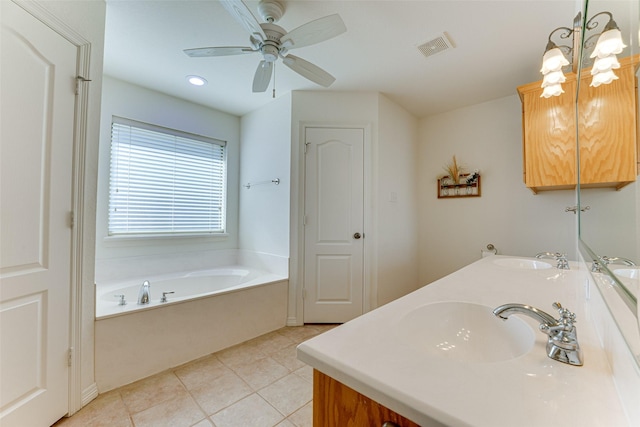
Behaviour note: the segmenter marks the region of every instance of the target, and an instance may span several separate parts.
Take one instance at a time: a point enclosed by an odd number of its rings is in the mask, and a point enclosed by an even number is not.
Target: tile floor
[[[72,417],[60,419],[54,427],[144,427],[148,426],[157,427],[303,427],[312,425],[312,368],[297,360],[296,347],[299,343],[330,329],[336,325],[307,325],[300,327],[286,327],[246,342],[100,395],[93,401]]]

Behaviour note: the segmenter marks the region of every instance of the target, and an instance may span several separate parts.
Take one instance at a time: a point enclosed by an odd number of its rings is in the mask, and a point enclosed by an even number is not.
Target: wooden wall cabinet
[[[373,427],[381,427],[387,421],[401,427],[419,427],[419,425],[409,420],[380,404],[348,387],[336,380],[314,369],[313,416],[313,427],[332,427],[336,426],[347,427],[358,427],[362,426]]]
[[[523,145],[523,168],[525,185],[535,193],[546,190],[573,189],[577,183],[577,166],[576,135],[580,142],[580,166],[581,188],[598,187],[612,187],[618,189],[636,180],[639,170],[638,158],[637,83],[636,73],[640,59],[640,55],[620,59],[621,68],[614,71],[619,78],[610,84],[590,88],[591,77],[589,69],[583,70],[580,85],[577,116],[575,107],[576,77],[573,73],[567,74],[567,80],[563,85],[564,93],[559,97],[540,98],[542,90],[540,81],[517,87],[522,103]],[[579,125],[576,133],[576,119]]]

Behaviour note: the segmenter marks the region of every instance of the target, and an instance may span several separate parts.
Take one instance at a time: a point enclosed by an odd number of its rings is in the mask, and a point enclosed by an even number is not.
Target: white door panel
[[[0,1],[1,12],[0,83],[0,236],[0,423],[3,427],[50,425],[68,412],[68,373],[71,254],[70,214],[72,203],[72,179],[77,48],[58,34],[11,1]]]
[[[364,247],[362,238],[354,237],[357,233],[364,236],[363,199],[363,171],[364,129],[326,128],[307,128],[305,133],[307,146],[305,176],[305,262],[304,287],[305,291],[304,318],[305,323],[323,323],[344,322],[363,314],[363,265]]]

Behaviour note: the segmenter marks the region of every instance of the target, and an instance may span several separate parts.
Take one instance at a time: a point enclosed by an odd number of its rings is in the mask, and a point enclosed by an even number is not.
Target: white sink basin
[[[493,261],[496,265],[504,267],[514,268],[519,269],[547,269],[552,268],[552,265],[546,262],[536,260],[516,258],[500,258]]]
[[[493,315],[493,308],[477,304],[462,302],[439,302],[418,307],[404,315],[397,324],[397,338],[406,345],[427,355],[441,357],[462,362],[496,362],[509,360],[525,354],[532,349],[535,339],[534,332],[530,326],[515,315],[504,321]]]
[[[640,280],[640,268],[621,268],[613,270],[613,272],[615,275],[627,278],[638,280]]]

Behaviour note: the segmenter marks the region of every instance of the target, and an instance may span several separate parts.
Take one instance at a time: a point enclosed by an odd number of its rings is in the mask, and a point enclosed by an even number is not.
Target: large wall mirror
[[[578,188],[580,250],[586,262],[596,262],[593,274],[595,281],[637,361],[640,366],[640,328],[638,308],[638,300],[640,293],[640,182],[636,181],[621,188],[593,188],[583,182],[592,165],[581,164],[580,179],[581,184]],[[618,133],[620,129],[610,126],[605,127],[606,132],[598,135],[588,134],[593,121],[602,121],[604,116],[601,112],[615,107],[599,98],[597,88],[589,88],[590,78],[590,64],[582,68],[577,101],[578,146],[580,150],[588,149],[589,144],[600,144],[602,157],[621,155],[606,145],[608,140],[630,137]],[[585,0],[583,9],[584,23],[602,11],[606,11],[612,14],[620,29],[626,48],[617,56],[621,62],[625,59],[640,59],[639,34],[640,13],[638,0],[613,1],[609,0]],[[607,22],[606,18],[597,30],[583,29],[583,60],[590,55],[589,38],[592,34],[601,32]],[[638,90],[636,86],[632,93],[637,116]],[[637,138],[638,124],[636,119],[634,133],[631,137]],[[616,83],[615,79],[611,84],[611,89]]]

